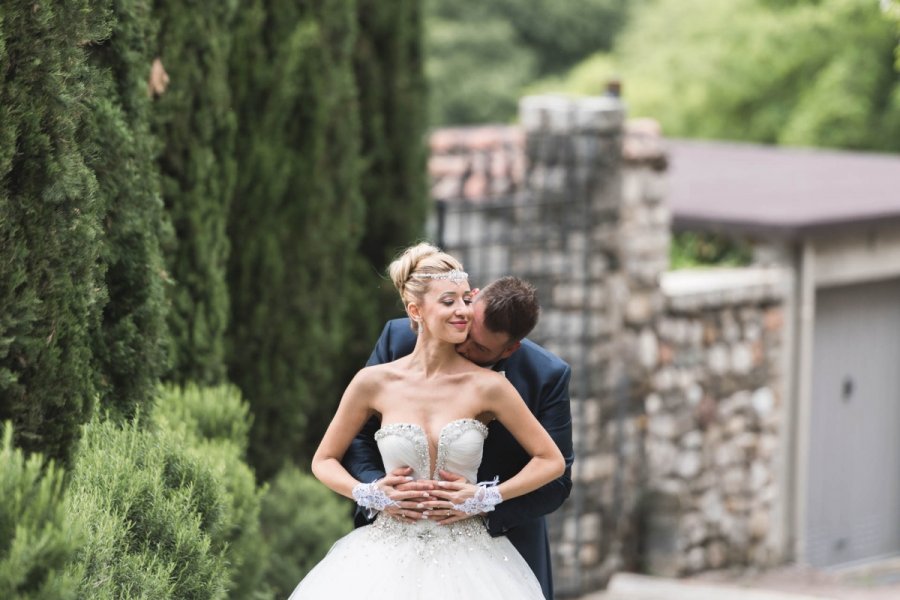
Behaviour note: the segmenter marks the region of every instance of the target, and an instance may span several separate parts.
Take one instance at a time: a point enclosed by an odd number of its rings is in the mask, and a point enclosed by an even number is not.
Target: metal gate
[[[810,431],[808,504],[806,508],[807,531],[806,560],[814,566],[827,566],[900,553],[900,388],[900,280],[818,290],[816,298],[813,363],[813,392]]]

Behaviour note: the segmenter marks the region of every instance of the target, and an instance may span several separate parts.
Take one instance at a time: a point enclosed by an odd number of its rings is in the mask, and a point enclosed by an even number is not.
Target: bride
[[[536,489],[561,475],[565,466],[560,451],[503,375],[480,367],[456,353],[455,345],[465,342],[472,318],[472,293],[459,261],[427,243],[408,248],[389,268],[389,274],[402,299],[418,337],[413,353],[390,363],[365,368],[352,379],[312,460],[312,472],[328,487],[374,513],[389,507],[408,509],[400,519],[381,512],[372,525],[357,529],[336,542],[325,558],[299,583],[289,600],[336,598],[459,600],[473,598],[543,600],[541,587],[526,563],[505,537],[491,538],[479,517],[498,504]],[[498,418],[532,458],[520,472],[504,482],[475,482],[488,422]],[[379,416],[382,426],[375,436],[387,473],[404,466],[412,469],[411,477],[390,476],[374,482],[357,482],[339,462],[356,434],[372,416]],[[442,481],[431,491],[397,491],[392,487],[409,479],[438,479],[441,470],[462,474],[466,480]],[[454,509],[472,517],[442,526],[427,516],[445,516]]]

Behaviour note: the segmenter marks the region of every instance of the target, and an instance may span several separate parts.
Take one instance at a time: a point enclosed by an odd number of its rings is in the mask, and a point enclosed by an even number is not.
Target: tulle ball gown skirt
[[[411,525],[384,515],[380,515],[372,525],[359,528],[337,541],[326,556],[300,583],[289,600],[544,600],[539,583],[522,557],[505,537],[491,538],[479,517],[444,526],[423,520]]]

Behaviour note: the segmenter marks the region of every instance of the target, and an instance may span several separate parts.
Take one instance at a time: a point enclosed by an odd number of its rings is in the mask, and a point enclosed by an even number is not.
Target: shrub
[[[160,430],[176,434],[198,461],[206,466],[220,485],[224,487],[221,525],[211,537],[214,547],[224,549],[228,567],[228,583],[229,597],[245,599],[266,594],[262,581],[267,558],[260,528],[260,504],[263,491],[257,488],[254,474],[244,460],[251,421],[247,404],[242,401],[239,390],[232,386],[220,386],[212,388],[166,386],[154,408],[153,421]]]
[[[227,441],[235,445],[241,454],[246,451],[251,421],[251,417],[248,405],[242,401],[240,392],[236,387],[227,385],[205,388],[194,385],[187,385],[183,387],[164,386],[153,412],[152,420],[159,428],[173,431],[182,430],[198,440],[217,441]]]
[[[353,528],[349,504],[317,481],[314,477],[291,466],[283,469],[274,479],[262,502],[262,528],[271,553],[267,581],[274,589],[278,597],[287,597],[300,580],[323,557],[334,542]]]
[[[3,426],[0,453],[0,598],[7,600],[27,599],[56,600],[75,598],[81,572],[71,564],[77,550],[83,542],[84,530],[80,521],[66,514],[62,500],[63,473],[52,464],[44,466],[42,455],[34,454],[26,459],[22,450],[12,447],[12,426],[8,423]]]
[[[82,517],[90,526],[90,536],[80,559],[85,571],[81,589],[85,597],[101,599],[126,597],[145,598],[212,599],[226,597],[227,568],[224,549],[212,541],[221,537],[228,501],[222,485],[194,450],[184,444],[185,438],[167,431],[142,430],[136,421],[122,427],[95,418],[85,428],[71,477],[70,496],[71,512]]]

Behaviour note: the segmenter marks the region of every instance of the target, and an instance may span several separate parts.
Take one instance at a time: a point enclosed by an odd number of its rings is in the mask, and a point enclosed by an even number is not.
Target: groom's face
[[[488,367],[512,354],[520,346],[519,342],[511,342],[508,334],[493,332],[484,326],[484,304],[478,301],[477,297],[473,305],[473,319],[466,341],[456,346],[457,352],[474,363],[484,367]]]

